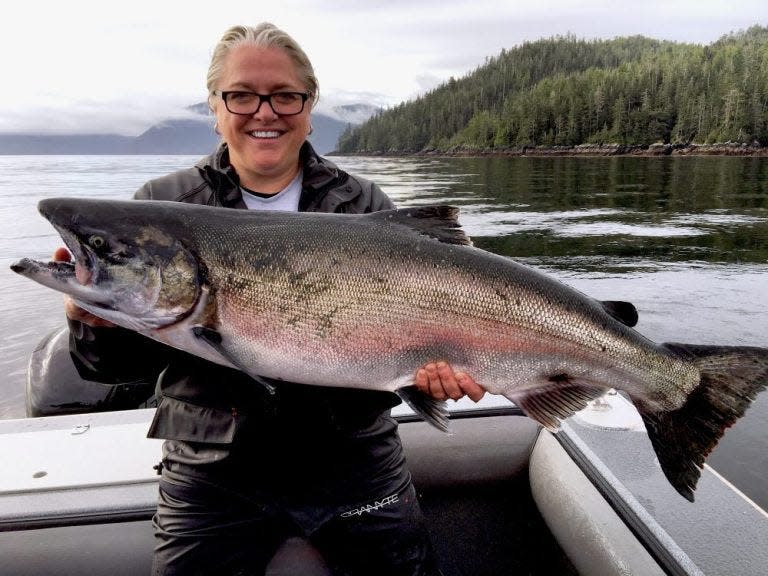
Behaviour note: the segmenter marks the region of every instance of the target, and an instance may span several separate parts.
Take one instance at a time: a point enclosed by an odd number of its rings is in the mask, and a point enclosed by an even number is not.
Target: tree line
[[[456,148],[486,150],[540,146],[572,146],[582,144],[621,144],[625,145],[743,143],[768,146],[768,27],[754,26],[745,31],[728,34],[708,46],[656,40],[640,36],[588,41],[570,35],[530,42],[496,55],[461,79],[452,78],[421,97],[380,112],[359,127],[349,126],[339,139],[338,150],[343,153],[409,153],[430,150],[444,151]]]

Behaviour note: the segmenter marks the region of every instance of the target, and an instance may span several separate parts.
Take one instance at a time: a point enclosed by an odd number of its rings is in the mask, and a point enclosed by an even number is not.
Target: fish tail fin
[[[427,422],[442,432],[449,432],[449,415],[445,402],[436,399],[422,392],[415,386],[406,386],[398,389],[396,392],[413,410]]]
[[[690,501],[694,500],[693,494],[706,458],[715,447],[727,428],[734,424],[745,412],[755,397],[768,383],[768,349],[751,347],[704,346],[672,343],[667,343],[662,346],[673,355],[693,363],[699,368],[701,375],[699,383],[688,395],[681,407],[671,411],[653,410],[641,401],[635,402],[642,417],[663,471],[670,482],[680,494]]]

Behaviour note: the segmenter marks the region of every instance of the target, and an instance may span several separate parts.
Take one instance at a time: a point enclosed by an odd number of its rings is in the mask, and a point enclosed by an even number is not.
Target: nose
[[[255,112],[254,111],[253,117],[263,120],[275,120],[278,116],[271,107],[270,102],[266,99],[262,99],[259,103],[259,105]]]

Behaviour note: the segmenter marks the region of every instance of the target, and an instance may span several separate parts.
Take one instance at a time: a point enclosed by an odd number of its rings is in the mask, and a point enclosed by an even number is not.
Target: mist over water
[[[446,202],[461,207],[460,221],[476,246],[537,268],[597,299],[628,300],[637,306],[641,319],[636,329],[654,341],[768,346],[768,158],[694,157],[633,158],[375,158],[341,157],[332,159],[350,172],[375,180],[400,207]],[[36,210],[37,201],[45,197],[72,196],[126,199],[146,180],[195,163],[197,156],[0,156],[0,214],[4,223],[0,237],[0,324],[2,331],[0,418],[24,418],[24,390],[27,359],[41,337],[64,322],[61,295],[10,272],[9,265],[23,256],[47,260],[62,241]],[[768,393],[763,393],[744,417],[726,435],[707,462],[768,510]]]

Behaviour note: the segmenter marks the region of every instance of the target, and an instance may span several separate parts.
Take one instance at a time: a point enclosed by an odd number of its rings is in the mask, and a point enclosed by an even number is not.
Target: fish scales
[[[360,386],[361,374],[368,373],[373,385],[394,389],[408,380],[426,357],[442,358],[475,375],[491,392],[509,394],[515,386],[538,385],[538,376],[543,370],[540,353],[564,350],[557,369],[562,372],[577,350],[593,371],[595,361],[609,357],[638,359],[615,368],[609,385],[631,372],[647,378],[649,363],[644,348],[653,345],[640,337],[627,344],[628,330],[617,324],[617,334],[594,330],[595,319],[567,308],[555,314],[545,313],[554,300],[563,307],[569,305],[568,292],[559,295],[547,278],[534,278],[521,285],[519,270],[498,266],[500,258],[477,250],[465,258],[465,250],[451,249],[435,252],[435,239],[403,237],[384,223],[373,234],[369,225],[343,228],[342,235],[322,222],[305,225],[303,233],[315,241],[290,245],[294,231],[289,227],[261,231],[238,228],[236,236],[216,245],[247,246],[240,253],[266,255],[270,266],[260,269],[246,259],[233,265],[223,260],[215,268],[241,270],[239,278],[212,279],[213,285],[238,287],[223,299],[222,324],[233,327],[232,340],[245,343],[239,352],[245,362],[257,366],[275,366],[274,372],[262,372],[269,377],[307,377],[291,371],[299,369],[294,360],[298,353],[306,362],[317,360],[324,368],[315,367],[311,384],[331,380],[337,385]],[[529,355],[536,359],[521,371],[520,358]],[[350,370],[350,365],[362,358],[361,370]],[[397,359],[391,363],[381,361],[382,355]],[[516,368],[517,378],[509,378],[511,367]],[[383,252],[381,238],[389,239]],[[604,314],[601,309],[595,308],[595,316]],[[667,365],[675,359],[661,358]],[[586,356],[585,345],[594,353]],[[610,369],[603,371],[603,384]],[[366,254],[376,255],[366,261]]]
[[[540,424],[556,430],[560,422],[612,387],[627,393],[641,414],[665,475],[680,493],[691,500],[702,464],[726,428],[738,419],[768,379],[768,350],[762,348],[653,343],[632,329],[637,313],[628,303],[599,302],[531,268],[473,247],[458,225],[456,208],[431,206],[359,215],[264,213],[161,202],[48,199],[40,202],[40,211],[56,227],[75,258],[75,265],[24,260],[12,265],[13,270],[72,296],[80,306],[113,322],[206,359],[243,370],[267,386],[266,378],[311,384],[396,391],[429,421],[444,430],[445,416],[437,402],[412,390],[414,372],[428,361],[445,360],[472,376],[490,392],[507,396]]]

